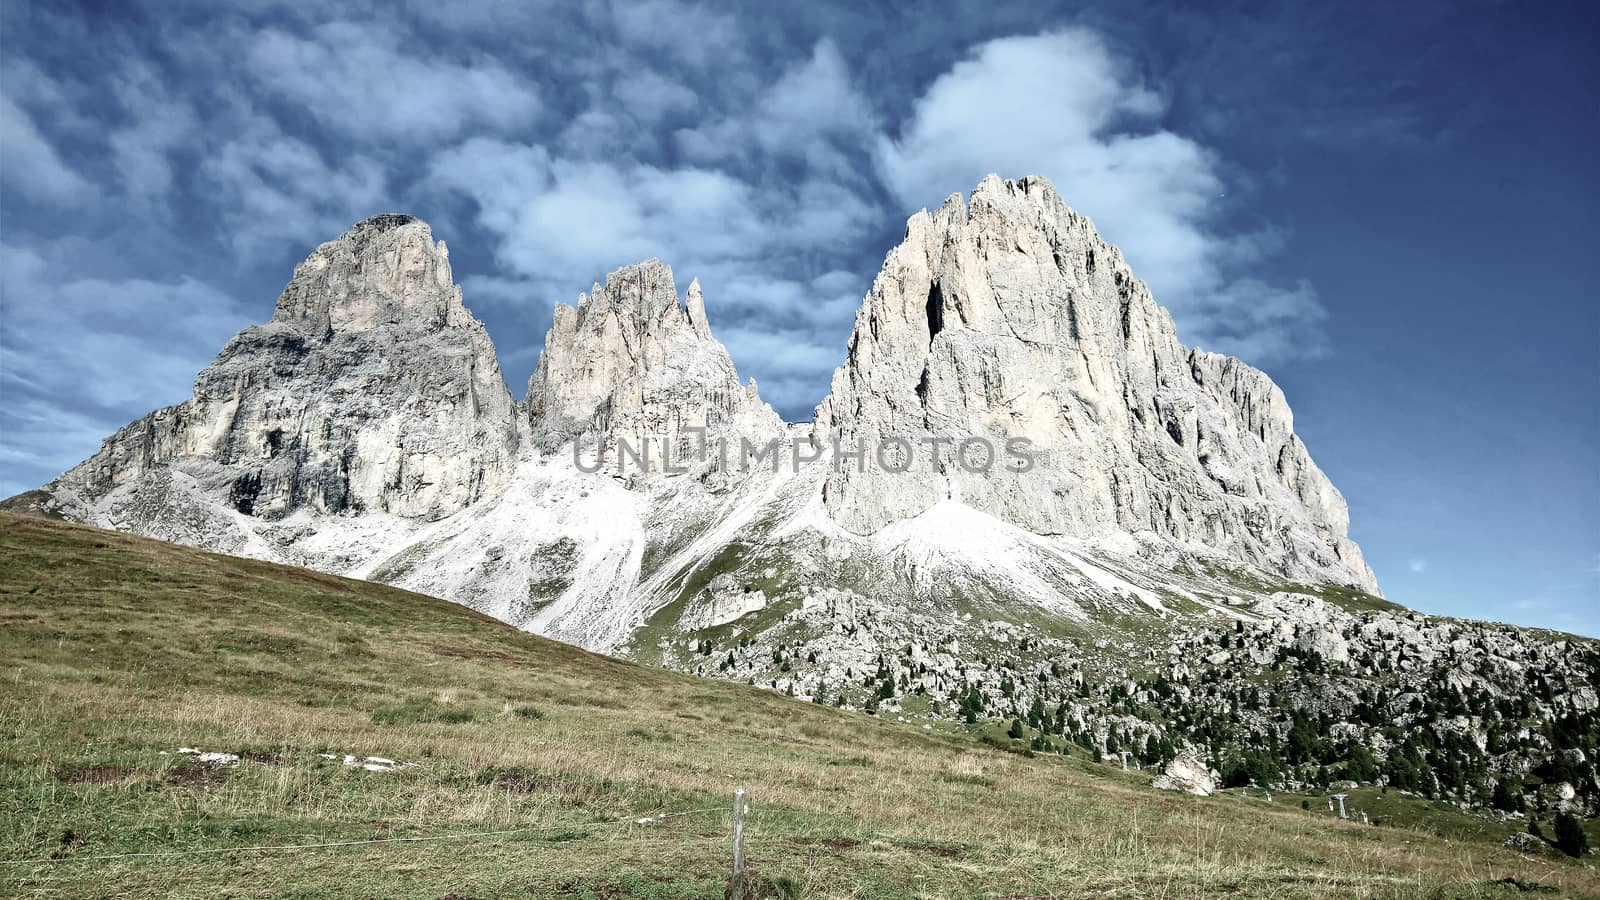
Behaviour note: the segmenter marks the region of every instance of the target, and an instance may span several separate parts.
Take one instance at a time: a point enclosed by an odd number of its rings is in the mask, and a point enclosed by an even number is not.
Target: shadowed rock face
[[[1148,541],[1202,544],[1289,577],[1342,582],[1376,593],[1376,581],[1348,536],[1347,506],[1293,433],[1292,416],[1281,392],[1266,375],[1234,359],[1181,346],[1171,319],[1087,218],[1071,210],[1043,178],[1005,181],[991,175],[965,201],[955,194],[937,210],[913,215],[859,311],[846,362],[835,374],[830,395],[817,409],[817,428],[871,446],[886,438],[906,439],[926,458],[933,438],[1026,437],[1041,454],[1027,473],[979,474],[963,469],[946,443],[937,460],[902,474],[845,467],[829,476],[823,492],[829,514],[848,529],[865,535],[952,498],[1035,533],[1096,537],[1121,533]]]

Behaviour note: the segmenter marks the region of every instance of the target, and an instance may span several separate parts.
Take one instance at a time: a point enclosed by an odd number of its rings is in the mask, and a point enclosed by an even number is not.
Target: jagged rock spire
[[[687,290],[686,297],[687,314],[690,324],[696,335],[703,339],[710,339],[712,334],[707,320],[702,290],[697,278],[692,280]]]
[[[529,425],[544,447],[586,431],[602,435],[674,435],[685,426],[714,428],[736,424],[777,427],[777,417],[752,389],[742,389],[728,351],[712,336],[699,283],[691,281],[686,306],[679,300],[670,268],[654,259],[615,270],[573,306],[558,304],[538,367],[529,382],[526,401]]]

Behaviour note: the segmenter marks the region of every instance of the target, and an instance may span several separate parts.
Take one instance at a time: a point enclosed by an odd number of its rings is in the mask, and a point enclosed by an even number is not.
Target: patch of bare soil
[[[56,768],[52,773],[57,780],[71,784],[106,784],[128,779],[133,775],[133,770],[129,767],[109,765],[79,765]]]
[[[166,778],[168,782],[198,790],[207,791],[220,786],[228,780],[229,772],[227,768],[189,761],[184,761],[167,770]]]

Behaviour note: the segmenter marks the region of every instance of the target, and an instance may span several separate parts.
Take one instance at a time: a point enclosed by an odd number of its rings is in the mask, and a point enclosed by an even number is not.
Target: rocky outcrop
[[[157,471],[172,468],[243,516],[273,518],[299,508],[322,513],[385,512],[404,517],[438,518],[460,510],[501,486],[508,474],[518,441],[513,406],[485,328],[464,308],[444,242],[435,242],[427,225],[411,216],[385,215],[362,221],[338,239],[322,245],[297,267],[269,323],[239,332],[197,378],[192,399],[136,421],[109,438],[98,453],[48,486],[92,520],[163,534],[162,523],[91,507],[120,487],[147,481],[151,490],[163,490]]]
[[[741,388],[729,354],[711,335],[699,286],[692,282],[686,298],[678,297],[670,269],[655,260],[615,270],[574,306],[559,304],[518,419],[526,437],[514,476],[498,493],[353,569],[353,573],[464,602],[515,625],[590,648],[611,651],[626,641],[658,604],[649,577],[676,573],[738,534],[753,505],[740,502],[763,485],[758,479],[737,478],[712,451],[699,458],[700,440],[779,433],[781,423],[751,385]],[[623,457],[623,442],[638,456]]]
[[[1350,584],[1376,594],[1377,582],[1349,537],[1346,504],[1293,433],[1292,416],[1281,392],[1266,375],[1234,359],[1181,346],[1171,319],[1086,217],[1070,209],[1043,178],[1006,181],[990,175],[965,202],[959,194],[909,220],[904,241],[890,252],[856,319],[848,354],[815,418],[820,433],[835,435],[846,447],[911,446],[915,460],[904,474],[873,465],[836,467],[823,489],[829,515],[846,528],[864,535],[953,499],[1035,533],[1095,538],[1130,535],[1142,542],[1206,549],[1287,577]],[[1031,466],[1002,452],[1010,439],[1025,439],[1034,453]],[[986,449],[974,443],[963,458],[960,441],[986,438],[1000,463],[982,472]]]
[[[539,445],[550,449],[578,436],[612,443],[625,438],[637,449],[647,441],[668,441],[679,460],[698,450],[702,434],[685,429],[705,429],[709,432],[777,434],[781,420],[760,398],[754,380],[742,388],[728,351],[711,335],[699,281],[690,282],[685,301],[679,299],[670,268],[654,259],[614,271],[573,306],[557,304],[538,367],[528,383],[525,405],[527,422]]]

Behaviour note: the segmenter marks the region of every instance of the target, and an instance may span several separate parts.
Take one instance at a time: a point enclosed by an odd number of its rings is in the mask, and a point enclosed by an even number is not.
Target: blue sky
[[[738,7],[670,2],[342,4],[327,14],[298,3],[82,6],[4,1],[0,41],[0,495],[36,486],[93,452],[104,435],[151,409],[185,399],[194,375],[239,327],[266,320],[296,261],[362,217],[392,210],[421,215],[448,244],[467,304],[489,327],[516,395],[534,366],[551,310],[617,266],[654,255],[703,283],[713,329],[786,418],[807,419],[843,353],[856,307],[907,216],[992,172],[1046,175],[1121,248],[1177,320],[1185,342],[1243,356],[1282,384],[1311,452],[1351,502],[1353,530],[1390,597],[1420,609],[1600,634],[1600,329],[1594,249],[1599,243],[1593,8],[1581,3],[1245,4],[971,4],[936,13],[915,5],[783,4],[749,15]]]

